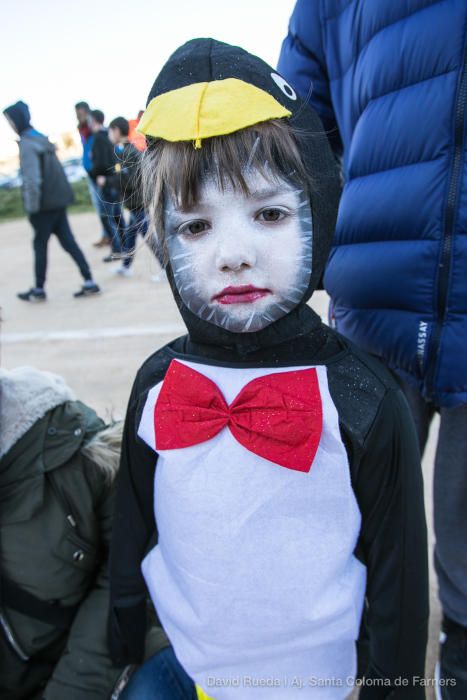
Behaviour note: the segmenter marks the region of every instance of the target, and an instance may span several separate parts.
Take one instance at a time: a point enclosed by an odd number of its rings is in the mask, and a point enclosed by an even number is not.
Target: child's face
[[[213,180],[207,179],[201,189],[199,202],[188,211],[181,210],[175,202],[169,202],[165,214],[165,228],[169,257],[180,296],[190,310],[203,319],[234,332],[251,332],[260,330],[292,310],[300,301],[309,283],[311,271],[312,237],[311,213],[308,199],[303,191],[285,180],[267,179],[255,170],[246,175],[250,197],[227,185],[223,192]]]
[[[119,129],[114,127],[109,127],[108,131],[108,135],[109,139],[113,145],[118,145],[121,139],[121,133]]]
[[[96,132],[100,131],[103,126],[102,124],[101,124],[91,117],[90,126],[91,124],[91,131],[94,133],[98,133]]]

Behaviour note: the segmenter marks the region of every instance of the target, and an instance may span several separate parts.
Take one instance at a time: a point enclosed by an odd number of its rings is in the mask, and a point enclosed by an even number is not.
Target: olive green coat
[[[108,599],[107,555],[110,540],[114,490],[112,481],[119,461],[109,452],[108,460],[101,460],[105,453],[105,431],[97,437],[98,460],[93,460],[93,436],[106,427],[93,411],[79,401],[67,401],[46,412],[0,459],[0,566],[4,576],[41,600],[55,601],[65,606],[80,604],[69,629],[65,630],[23,614],[0,603],[0,699],[9,700],[107,700],[118,685],[122,671],[112,666],[107,649],[106,634]],[[167,643],[161,631],[152,629],[152,653]]]

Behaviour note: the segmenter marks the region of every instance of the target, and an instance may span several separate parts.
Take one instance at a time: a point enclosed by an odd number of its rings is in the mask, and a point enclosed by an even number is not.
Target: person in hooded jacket
[[[4,700],[96,700],[117,700],[132,668],[118,669],[112,665],[106,642],[106,630],[109,588],[107,558],[110,541],[115,484],[121,445],[121,423],[106,426],[91,408],[79,401],[61,377],[29,367],[21,367],[10,370],[0,369],[0,696]],[[149,634],[145,642],[148,656],[167,644],[165,636],[150,618]]]
[[[420,460],[414,425],[403,393],[386,369],[324,324],[306,303],[321,278],[333,234],[340,187],[335,161],[319,119],[282,76],[256,56],[213,39],[193,39],[175,51],[155,80],[139,127],[149,142],[141,170],[146,203],[165,258],[169,283],[188,332],[151,355],[137,373],[127,409],[111,551],[111,601],[108,641],[116,664],[141,661],[145,626],[145,600],[148,589],[173,650],[155,657],[135,675],[125,698],[191,699],[195,688],[184,688],[187,677],[196,685],[198,697],[219,700],[295,699],[342,700],[350,695],[357,672],[356,646],[364,608],[369,641],[369,659],[361,699],[425,698],[423,681],[428,612],[426,532]]]
[[[434,469],[433,498],[434,504],[435,562],[443,618],[438,673],[442,679],[456,679],[456,687],[438,687],[438,696],[446,700],[467,699],[467,541],[466,534],[467,466],[465,457],[467,426],[467,164],[466,152],[467,110],[467,3],[462,0],[424,0],[372,3],[359,0],[297,0],[278,62],[279,70],[319,114],[342,163],[344,184],[334,242],[323,282],[331,297],[331,315],[337,329],[364,350],[381,358],[397,375],[413,412],[422,453],[426,445],[430,426],[436,414],[441,415]]]
[[[79,269],[84,281],[83,287],[74,294],[75,298],[95,295],[101,291],[94,281],[88,264],[72,233],[67,216],[66,207],[73,202],[73,193],[62,167],[56,156],[54,145],[42,134],[33,128],[30,122],[30,113],[27,104],[20,101],[4,109],[4,114],[11,127],[19,136],[20,171],[22,180],[23,205],[34,231],[33,247],[34,251],[35,286],[17,295],[22,301],[37,302],[47,301],[44,286],[46,278],[48,243],[51,235],[55,234],[64,250],[72,257]]]

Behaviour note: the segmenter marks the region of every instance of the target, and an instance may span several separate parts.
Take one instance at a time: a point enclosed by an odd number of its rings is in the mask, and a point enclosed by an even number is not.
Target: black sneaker
[[[43,289],[38,289],[32,288],[26,292],[18,293],[17,296],[18,298],[24,301],[33,302],[33,303],[38,302],[42,302],[46,301],[46,294]]]
[[[81,289],[73,294],[74,297],[77,298],[90,296],[98,294],[101,292],[100,288],[97,284],[93,283],[92,285],[83,285]]]
[[[466,700],[467,696],[467,628],[457,624],[444,616],[443,623],[443,630],[440,641],[440,659],[436,669],[436,690],[437,700]]]
[[[122,259],[124,257],[122,253],[112,253],[112,254],[105,256],[102,260],[103,262],[108,263],[118,261]]]

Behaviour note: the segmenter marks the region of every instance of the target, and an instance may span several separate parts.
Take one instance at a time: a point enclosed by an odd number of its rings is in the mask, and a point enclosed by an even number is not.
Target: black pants
[[[434,533],[436,538],[434,562],[438,580],[439,596],[445,616],[467,628],[467,546],[465,534],[467,527],[467,515],[465,507],[467,500],[467,405],[463,404],[455,407],[439,407],[440,423],[435,458],[433,488]],[[414,417],[422,454],[427,441],[430,425],[437,407],[423,398],[417,388],[400,379],[405,394]]]
[[[89,266],[73,235],[67,217],[66,208],[56,210],[36,213],[29,216],[29,219],[34,229],[34,236],[33,245],[35,257],[35,267],[36,287],[42,288],[45,282],[47,263],[47,254],[48,242],[51,234],[55,234],[64,250],[69,253],[78,266],[84,280],[90,280],[92,277]]]

